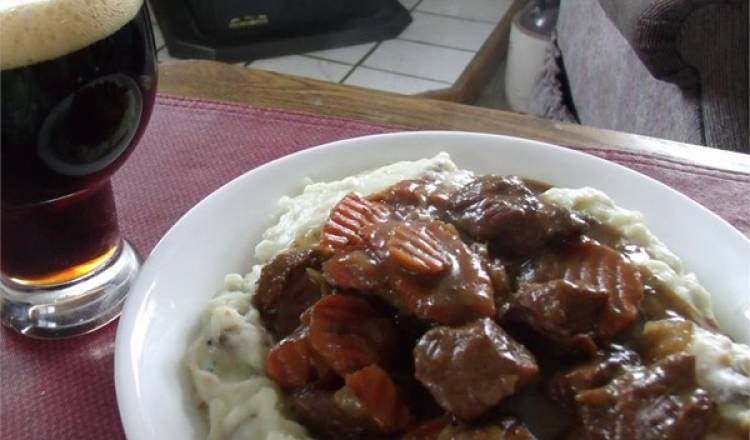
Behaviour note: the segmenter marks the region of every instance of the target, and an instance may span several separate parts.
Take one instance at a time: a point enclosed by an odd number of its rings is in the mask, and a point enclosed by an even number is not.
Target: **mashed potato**
[[[223,290],[210,301],[202,317],[200,334],[190,347],[185,360],[191,376],[197,402],[205,407],[208,416],[210,440],[229,439],[308,439],[306,429],[291,419],[284,409],[281,391],[264,375],[264,361],[270,340],[250,302],[262,265],[292,245],[308,246],[318,240],[321,227],[333,206],[347,193],[354,192],[364,195],[381,190],[401,180],[431,175],[462,185],[471,180],[473,173],[457,168],[446,153],[441,153],[433,158],[395,164],[330,183],[312,183],[299,195],[280,199],[277,222],[265,232],[255,251],[258,263],[246,277],[236,274],[227,275]],[[681,261],[648,230],[641,214],[618,207],[605,194],[590,188],[573,189],[553,188],[541,195],[542,199],[617,229],[626,241],[642,247],[647,255],[635,263],[643,270],[670,287],[696,314],[709,322],[713,321],[710,296],[693,275],[684,271]],[[696,379],[719,405],[723,416],[742,426],[750,426],[750,347],[732,343],[727,337],[708,332],[695,325],[690,349],[696,356]]]
[[[318,240],[320,229],[333,206],[347,193],[369,194],[386,188],[401,180],[431,175],[462,185],[472,178],[472,173],[458,169],[447,154],[441,153],[433,158],[393,164],[370,172],[327,183],[314,183],[307,185],[301,194],[294,197],[283,197],[279,202],[277,223],[266,231],[254,252],[258,263],[246,277],[236,274],[227,275],[223,291],[210,301],[201,319],[201,332],[187,352],[186,359],[198,403],[206,406],[209,424],[208,440],[231,439],[299,439],[308,438],[307,430],[287,416],[281,403],[281,391],[265,376],[263,363],[269,344],[269,339],[260,321],[259,315],[250,302],[262,265],[293,244],[308,246]]]
[[[570,189],[562,188],[551,188],[540,196],[544,201],[560,206],[578,214],[584,218],[591,219],[619,231],[625,242],[642,247],[648,252],[644,257],[633,262],[661,282],[665,284],[683,300],[686,306],[692,309],[693,317],[698,317],[714,323],[715,319],[712,311],[710,294],[701,286],[694,274],[685,272],[681,260],[675,255],[654,235],[648,229],[641,213],[616,206],[614,202],[601,191],[591,188]]]
[[[279,221],[263,234],[263,240],[255,247],[255,257],[262,262],[269,261],[277,254],[286,249],[294,242],[303,247],[313,244],[318,240],[321,226],[328,216],[331,208],[347,194],[353,192],[362,195],[370,194],[386,188],[402,180],[415,178],[428,175],[437,176],[461,186],[473,178],[473,173],[463,170],[459,170],[446,153],[440,153],[434,158],[400,162],[365,173],[347,177],[338,181],[321,183],[312,183],[306,186],[301,194],[294,197],[283,196],[278,203]]]

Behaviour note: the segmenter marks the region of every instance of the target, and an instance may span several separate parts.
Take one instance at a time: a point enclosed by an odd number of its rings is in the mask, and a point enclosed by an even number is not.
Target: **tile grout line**
[[[495,21],[470,18],[452,15],[433,12],[426,11],[422,10],[416,10],[416,8],[413,12],[441,17],[447,18],[451,18],[463,21],[478,23],[496,25],[498,24],[500,20]]]
[[[352,66],[352,63],[343,62],[343,61],[329,59],[322,57],[305,53],[306,54],[298,54],[304,57],[320,61],[330,62],[331,63],[348,66]]]
[[[376,42],[376,43],[366,54],[359,59],[343,77],[339,80],[338,84],[344,84],[344,81],[350,77],[357,68],[361,66],[364,61],[379,47],[383,41]]]
[[[352,66],[352,64],[346,62],[324,58],[319,56],[311,55],[304,53],[299,54],[292,54],[284,55],[281,57],[292,56],[298,56],[318,61],[322,61],[334,64],[346,66]],[[246,61],[246,66],[255,61],[259,61],[264,59],[257,59],[259,60]],[[278,57],[267,58],[270,59],[274,59]]]
[[[469,49],[450,46],[434,43],[417,40],[406,38],[398,37],[390,41],[398,40],[397,41],[411,42],[409,43],[419,44],[427,46],[440,48],[453,50],[475,54],[479,50],[473,50]]]
[[[438,79],[425,77],[417,75],[399,72],[365,65],[361,65],[362,68],[377,71],[383,73],[389,73],[394,75],[407,77],[410,78],[440,83],[448,85],[452,85],[453,83],[449,81]]]
[[[358,67],[361,67],[365,60],[381,45],[384,40],[376,42],[376,43],[358,62],[353,65],[349,72],[347,72],[344,76],[339,82],[339,84],[344,84],[344,81],[350,77]],[[408,10],[410,13],[416,10],[416,8],[425,0],[419,0]],[[395,73],[394,71],[390,73]]]

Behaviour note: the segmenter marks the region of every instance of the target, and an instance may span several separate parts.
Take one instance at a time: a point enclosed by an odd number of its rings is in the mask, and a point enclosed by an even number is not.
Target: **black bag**
[[[282,32],[291,33],[307,33],[330,24],[343,21],[350,17],[373,14],[381,7],[384,0],[186,0],[200,30],[207,35],[225,38],[232,38],[240,36],[266,36]]]

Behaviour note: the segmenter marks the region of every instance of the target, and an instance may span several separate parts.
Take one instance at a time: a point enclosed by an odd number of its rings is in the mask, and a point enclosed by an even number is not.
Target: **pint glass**
[[[64,337],[92,331],[115,318],[140,265],[136,252],[120,235],[110,177],[123,163],[139,140],[150,116],[156,92],[155,48],[147,9],[143,0],[11,0],[0,5],[0,92],[1,110],[0,193],[2,201],[0,212],[0,313],[3,324],[23,334],[38,337]]]

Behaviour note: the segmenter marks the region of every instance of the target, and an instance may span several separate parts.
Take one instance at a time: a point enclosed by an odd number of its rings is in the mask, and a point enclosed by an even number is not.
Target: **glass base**
[[[141,261],[135,250],[124,240],[118,253],[103,267],[81,278],[62,284],[43,286],[31,286],[18,284],[5,280],[0,283],[0,320],[3,325],[27,336],[46,339],[63,338],[84,334],[96,330],[118,317],[128,292],[138,273]]]

